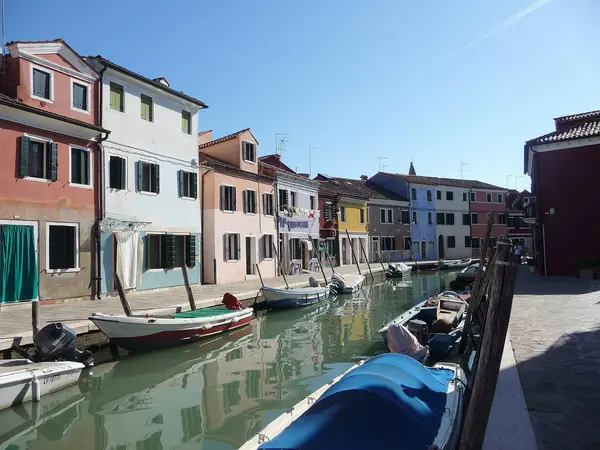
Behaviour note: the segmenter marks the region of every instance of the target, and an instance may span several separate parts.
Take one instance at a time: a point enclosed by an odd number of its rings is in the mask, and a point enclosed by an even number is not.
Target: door
[[[426,260],[427,256],[427,243],[426,241],[422,241],[418,244],[420,244],[420,248],[421,258],[422,260]]]
[[[443,237],[441,234],[438,238],[438,258],[440,259],[444,259],[444,242]]]
[[[15,225],[1,224],[0,229],[0,304],[25,300],[32,300],[38,298],[38,279],[37,250],[36,246],[37,238],[36,228],[32,225]]]
[[[254,237],[248,236],[245,238],[246,264],[246,275],[253,275],[255,272],[254,261],[255,247],[254,243],[255,241]]]
[[[372,240],[372,248],[371,252],[372,256],[372,261],[378,261],[379,257],[379,237],[373,237]]]

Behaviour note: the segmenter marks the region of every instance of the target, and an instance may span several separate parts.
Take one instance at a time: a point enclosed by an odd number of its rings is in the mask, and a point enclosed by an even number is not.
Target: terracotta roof
[[[269,154],[271,155],[266,155],[258,158],[260,163],[266,164],[273,167],[293,174],[297,173],[288,166],[281,161],[280,155],[276,154]]]
[[[437,186],[437,185],[464,188],[481,189],[506,190],[505,188],[474,180],[457,179],[436,177],[418,176],[393,173],[384,173],[399,178],[400,178],[409,183],[418,184]]]
[[[204,131],[200,131],[198,134],[198,136],[201,136],[206,134],[212,132],[212,130],[202,130]]]
[[[199,146],[198,148],[203,148],[233,139],[237,137],[241,134],[247,131],[250,131],[250,128],[246,128],[236,132],[208,142],[200,145]]]
[[[0,104],[47,117],[89,129],[104,133],[110,134],[110,131],[103,128],[97,125],[85,122],[44,110],[39,109],[26,104],[19,100],[0,93]]]
[[[570,121],[595,118],[600,118],[600,109],[595,111],[591,111],[577,114],[562,116],[553,119],[557,123],[562,123]]]
[[[599,119],[583,123],[574,124],[574,126],[563,131],[556,131],[537,137],[526,142],[526,146],[531,145],[552,143],[576,139],[600,136],[600,115]]]
[[[219,167],[227,170],[236,172],[238,174],[251,177],[256,177],[256,176],[270,180],[274,179],[268,175],[246,171],[228,162],[222,160],[213,156],[200,152],[199,160],[201,165],[209,166],[214,168]]]
[[[125,68],[110,61],[99,55],[87,57],[90,59],[98,60],[99,62],[112,69],[134,78],[151,85],[172,95],[180,98],[196,105],[202,108],[209,108],[206,104],[200,100],[190,96],[181,91],[177,91],[156,80],[151,79]]]
[[[383,199],[399,201],[407,201],[406,199],[382,188],[374,185],[365,180],[360,180],[337,177],[332,177],[325,175],[319,174],[315,179],[320,182],[319,193],[349,197],[365,200],[374,199]]]

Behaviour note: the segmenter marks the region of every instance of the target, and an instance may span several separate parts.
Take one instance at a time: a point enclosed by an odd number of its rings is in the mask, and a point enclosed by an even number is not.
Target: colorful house
[[[331,188],[328,183],[319,183],[318,192],[319,224],[319,235],[320,239],[319,248],[319,257],[321,264],[326,266],[330,263],[335,266],[339,266],[340,256],[338,224],[338,206],[337,208],[338,195],[336,191]],[[329,255],[330,261],[327,260]]]
[[[532,226],[527,219],[526,214],[526,205],[530,205],[532,196],[530,192],[526,190],[520,192],[516,190],[510,190],[507,196],[507,225],[508,235],[513,243],[517,243],[524,247],[528,255],[534,255],[533,234]]]
[[[212,132],[202,134],[198,136],[201,166],[200,171],[203,241],[202,239],[203,273],[203,283],[219,283],[259,278],[258,269],[263,278],[275,276],[275,262],[274,245],[276,241],[275,212],[275,195],[274,178],[259,173],[257,164],[258,142],[248,128],[212,141]]]
[[[150,79],[96,55],[86,60],[102,75],[99,113],[103,126],[112,130],[110,137],[102,143],[100,173],[102,183],[98,214],[101,220],[101,291],[106,294],[114,290],[114,272],[119,273],[125,288],[138,290],[183,285],[182,265],[187,265],[190,284],[200,282],[200,264],[198,246],[200,235],[200,204],[198,192],[197,138],[198,112],[207,106],[201,101],[172,88],[165,78]]]
[[[472,257],[480,257],[487,230],[488,220],[492,212],[496,213],[494,219],[490,236],[491,240],[490,244],[493,248],[497,239],[502,236],[508,237],[507,226],[506,201],[507,190],[503,188],[479,182],[471,182],[470,197],[471,231],[471,235]]]
[[[279,254],[282,266],[285,272],[295,274],[299,273],[303,270],[319,270],[316,261],[319,236],[318,182],[296,173],[281,161],[280,155],[273,154],[259,158],[259,171],[275,178],[277,195],[276,200],[278,242]]]
[[[7,44],[9,55],[3,56],[0,80],[0,137],[2,156],[0,167],[0,304],[39,299],[88,298],[97,293],[98,255],[94,230],[97,195],[98,143],[107,138],[110,132],[100,126],[96,100],[99,74],[62,39],[52,41],[12,42]]]

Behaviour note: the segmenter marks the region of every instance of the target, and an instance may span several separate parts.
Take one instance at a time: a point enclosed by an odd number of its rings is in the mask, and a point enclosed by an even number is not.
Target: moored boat
[[[350,294],[356,292],[361,289],[363,285],[365,280],[365,276],[352,274],[346,275],[343,276],[337,273],[334,273],[331,278],[331,285],[330,283],[331,292],[335,294]]]
[[[467,258],[452,260],[440,260],[438,266],[438,270],[452,270],[461,269],[466,267],[470,265],[473,259],[469,257]]]
[[[456,280],[463,284],[467,285],[472,284],[475,280],[479,266],[479,263],[475,263],[465,268],[460,272],[456,276]],[[481,271],[485,272],[485,267],[483,267]]]
[[[319,302],[328,297],[329,291],[329,287],[320,287],[320,286],[290,289],[275,288],[264,286],[261,290],[266,302],[269,307],[278,309],[300,307],[307,306]]]
[[[85,366],[81,363],[72,361],[36,362],[25,359],[0,360],[0,410],[33,400],[38,402],[42,396],[60,390],[77,383],[81,373]]]
[[[438,364],[434,367],[426,367],[408,356],[396,354],[383,354],[369,359],[352,367],[330,383],[322,387],[276,419],[242,446],[239,450],[270,449],[343,449],[354,448],[385,449],[392,448],[400,450],[421,448],[426,449],[433,445],[441,449],[452,449],[456,447],[461,423],[465,378],[463,371],[456,364]]]
[[[404,263],[400,262],[401,263],[393,263],[389,264],[386,270],[386,278],[397,278],[401,277],[403,278],[409,276],[412,270],[412,267]]]
[[[89,318],[113,343],[128,350],[135,351],[149,350],[182,344],[208,336],[232,330],[247,325],[251,322],[253,313],[252,308],[239,309],[241,306],[235,297],[231,296],[237,304],[231,307],[238,309],[230,309],[229,303],[227,307],[215,307],[163,315],[107,315],[99,313],[93,313]]]

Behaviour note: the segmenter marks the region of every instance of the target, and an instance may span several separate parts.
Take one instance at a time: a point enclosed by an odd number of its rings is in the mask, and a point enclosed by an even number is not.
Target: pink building
[[[487,229],[488,218],[491,212],[496,213],[490,236],[494,245],[497,238],[501,236],[508,237],[507,230],[506,195],[508,191],[499,187],[495,189],[488,189],[472,188],[469,194],[469,202],[471,218],[471,245],[473,249],[473,257],[479,257],[480,253]]]
[[[202,213],[202,248],[203,264],[202,283],[220,283],[258,278],[257,264],[264,279],[275,276],[274,242],[276,242],[275,211],[275,187],[273,178],[259,173],[257,164],[258,142],[248,128],[212,141],[211,132],[199,133],[201,203]]]

